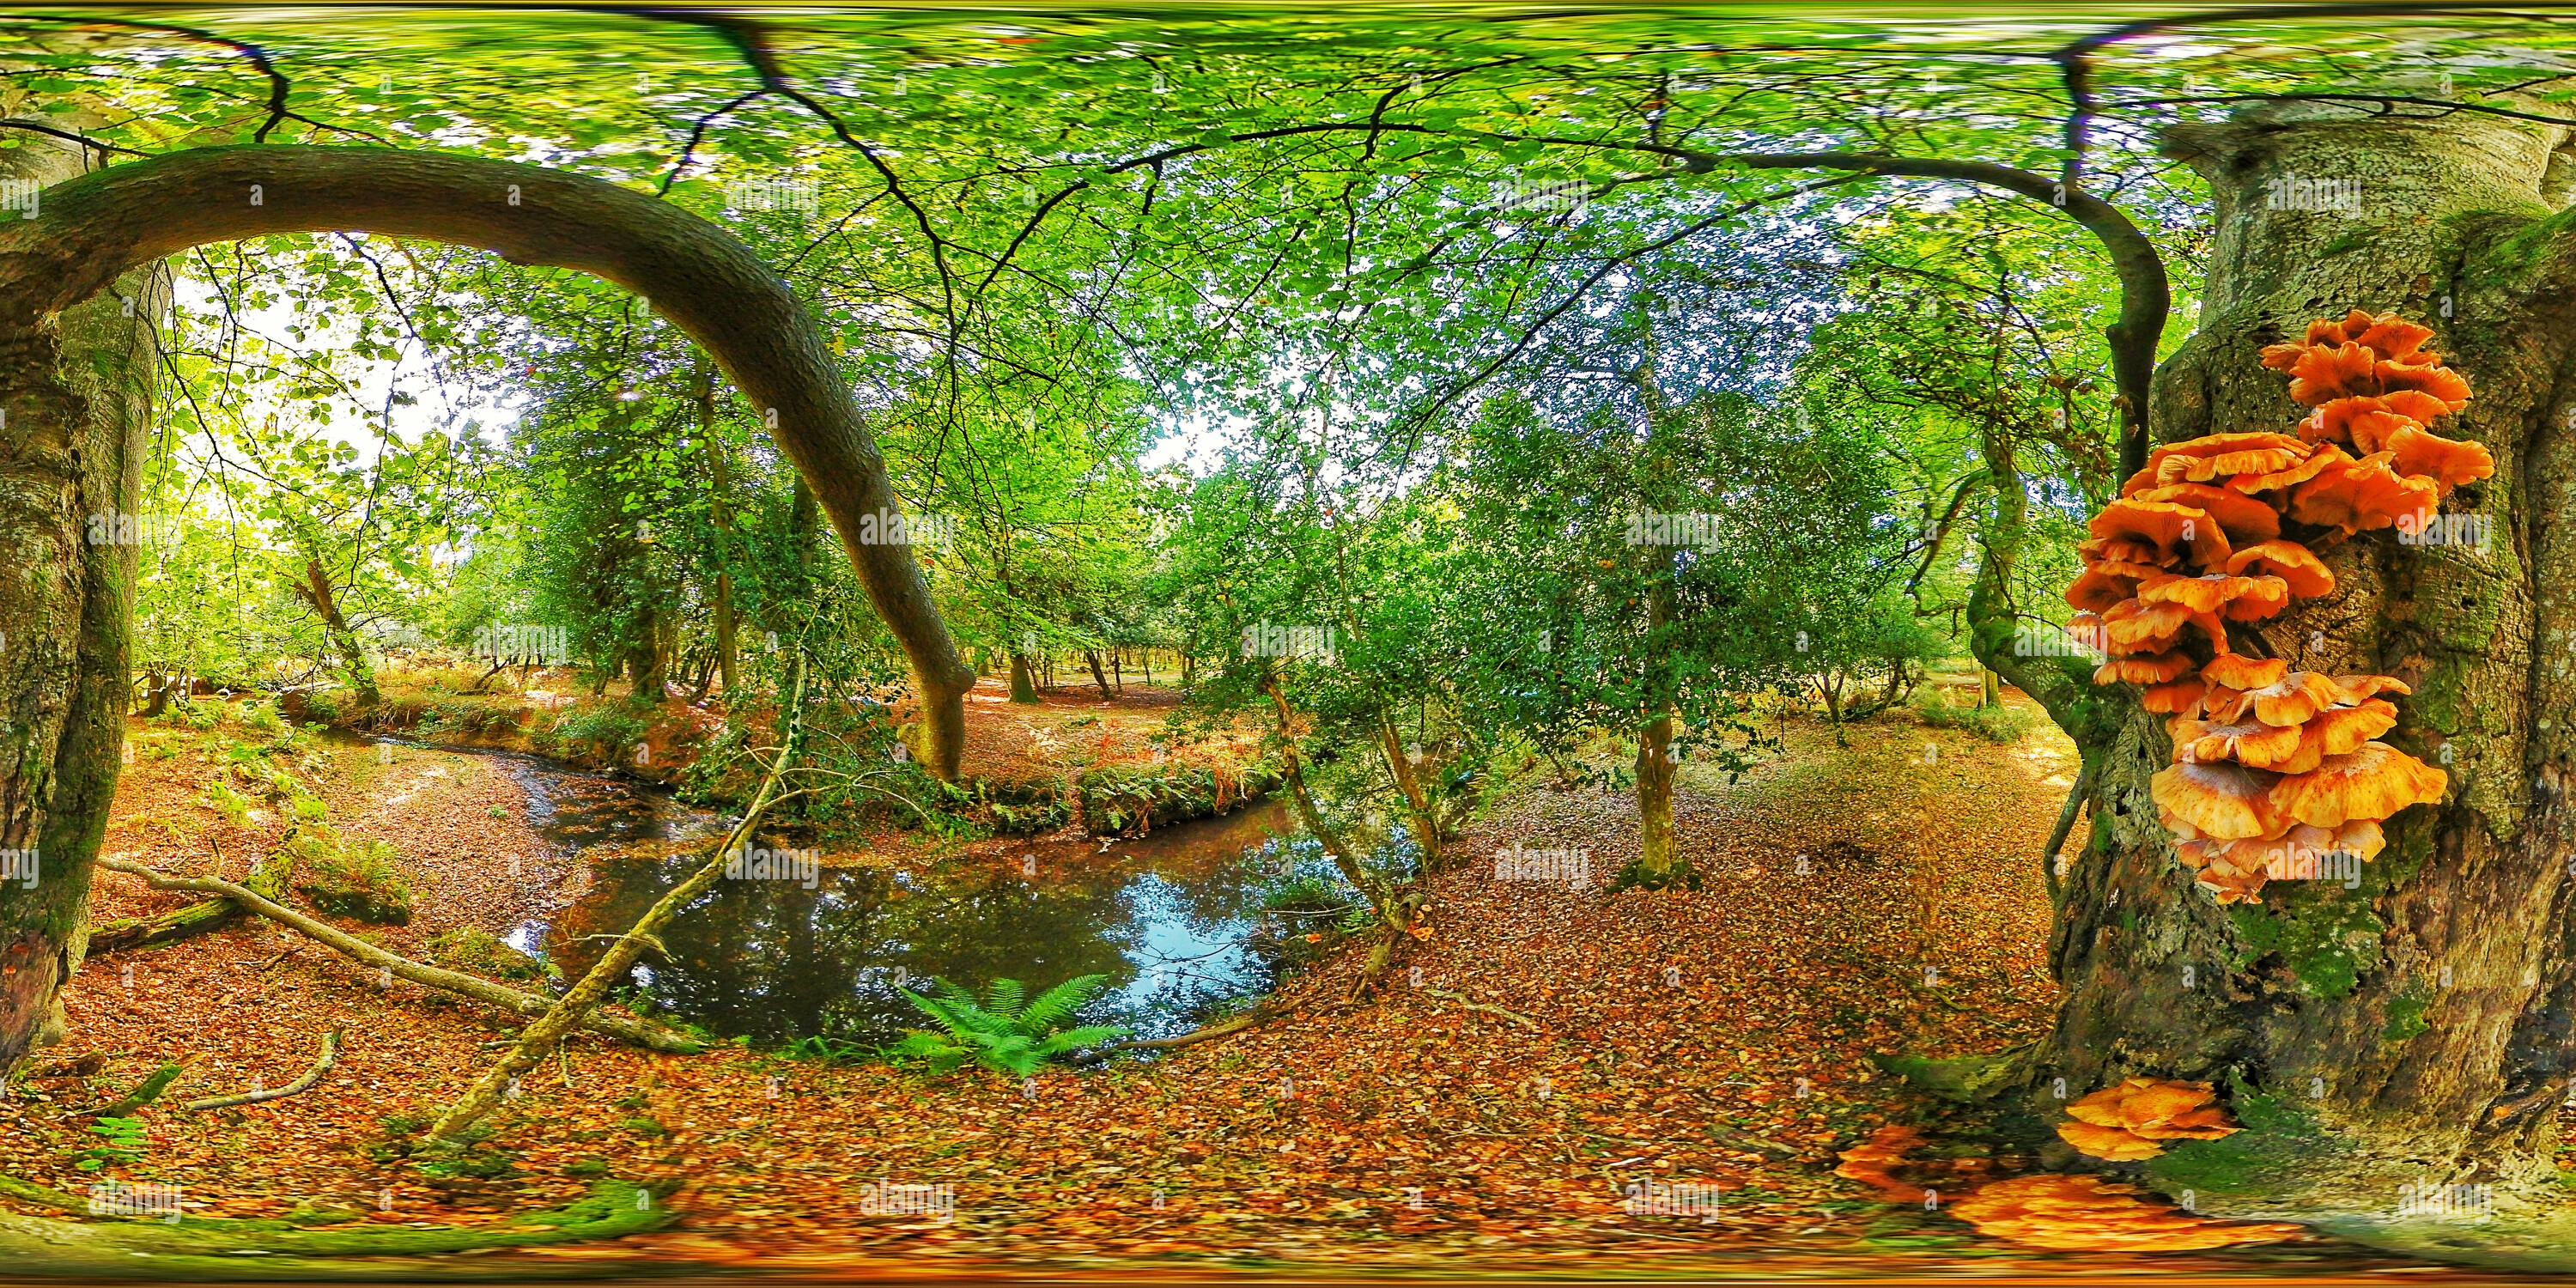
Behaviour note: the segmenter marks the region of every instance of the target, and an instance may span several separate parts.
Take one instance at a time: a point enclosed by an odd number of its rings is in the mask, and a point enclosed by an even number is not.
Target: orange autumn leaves
[[[2056,1126],[2059,1135],[2083,1154],[2112,1161],[2133,1161],[2156,1157],[2164,1151],[2160,1141],[2176,1139],[2217,1139],[2238,1131],[2217,1104],[2210,1084],[2128,1077],[2120,1083],[2085,1096],[2067,1108],[2073,1120]]]
[[[2425,532],[2432,508],[2456,487],[2494,473],[2486,447],[2433,435],[2428,422],[2466,406],[2468,382],[2421,348],[2432,332],[2419,324],[2357,312],[2311,325],[2304,341],[2265,348],[2264,365],[2290,373],[2293,398],[2315,409],[2295,433],[2230,433],[2162,446],[2089,525],[2091,538],[2078,548],[2086,569],[2065,596],[2080,613],[2068,630],[2098,643],[2106,658],[2094,682],[2141,684],[2147,710],[2170,716],[2176,763],[2153,777],[2152,796],[2197,884],[2221,903],[2255,899],[2267,879],[2329,876],[2374,857],[2385,844],[2379,823],[2409,805],[2440,800],[2448,776],[2376,739],[2396,724],[2396,707],[2379,694],[2411,692],[2393,677],[2293,671],[2283,658],[2242,654],[2228,626],[2271,619],[2296,600],[2332,594],[2336,580],[2315,549],[2380,527]]]

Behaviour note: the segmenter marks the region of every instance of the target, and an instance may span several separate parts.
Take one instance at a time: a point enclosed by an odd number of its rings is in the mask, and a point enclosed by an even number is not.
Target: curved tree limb
[[[413,962],[268,900],[248,888],[213,877],[175,877],[126,860],[102,857],[99,866],[141,877],[157,889],[194,891],[224,896],[253,912],[286,925],[355,960],[419,984],[468,997],[528,1018],[545,1015],[554,1004],[547,998],[518,991],[471,976]],[[694,1053],[700,1044],[663,1026],[622,1016],[594,1013],[584,1021],[588,1029],[654,1050],[675,1053]]]
[[[862,518],[901,509],[880,453],[808,309],[756,254],[717,226],[676,206],[601,180],[561,171],[461,156],[371,148],[252,146],[182,151],[81,176],[46,190],[39,218],[0,224],[0,343],[41,332],[54,314],[100,292],[121,271],[199,245],[283,232],[358,231],[481,247],[516,263],[577,269],[639,293],[708,351],[757,407],[838,528],[871,600],[907,653],[922,696],[926,741],[919,758],[942,778],[954,778],[963,748],[963,698],[975,675],[960,656],[909,546],[861,542]]]
[[[335,1025],[323,1038],[319,1057],[303,1076],[294,1082],[279,1088],[204,1099],[186,1103],[183,1107],[188,1113],[267,1102],[292,1096],[315,1087],[336,1064],[345,1027]]]
[[[2156,350],[2171,308],[2170,283],[2157,248],[2116,206],[2067,184],[2028,170],[1980,162],[1861,153],[1820,152],[1737,154],[1725,158],[1748,168],[1836,168],[1897,176],[1945,179],[1998,188],[2061,208],[2102,245],[2123,288],[2119,319],[2104,331],[2110,346],[2121,421],[2121,473],[2124,477],[2144,467],[2150,442],[2149,405]]]

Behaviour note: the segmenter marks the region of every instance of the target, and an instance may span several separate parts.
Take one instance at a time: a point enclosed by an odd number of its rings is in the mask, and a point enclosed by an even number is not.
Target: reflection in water
[[[1266,992],[1277,963],[1278,935],[1262,935],[1264,897],[1299,878],[1331,879],[1331,867],[1311,842],[1283,838],[1293,827],[1277,804],[1261,804],[1226,817],[1179,824],[1127,842],[1076,839],[992,843],[932,874],[877,868],[824,869],[803,879],[722,880],[660,935],[664,947],[637,969],[636,982],[658,1008],[717,1034],[771,1046],[814,1035],[875,1045],[926,1022],[897,989],[927,990],[934,976],[979,990],[999,977],[1020,980],[1034,992],[1078,975],[1105,974],[1110,985],[1082,1019],[1128,1025],[1147,1038],[1185,1033],[1227,1003]],[[650,789],[511,754],[501,759],[530,795],[530,821],[547,840],[590,859],[591,888],[551,926],[525,922],[507,937],[516,946],[552,957],[572,979],[700,861],[683,846],[651,843],[699,839],[722,830],[726,820],[687,809]]]

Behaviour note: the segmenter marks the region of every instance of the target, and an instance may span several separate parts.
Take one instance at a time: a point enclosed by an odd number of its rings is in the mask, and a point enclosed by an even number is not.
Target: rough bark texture
[[[2576,387],[2567,368],[2576,327],[2566,247],[2567,129],[2466,113],[2399,121],[2314,105],[2280,105],[2220,126],[2185,126],[2170,142],[2214,187],[2218,234],[2197,331],[2158,372],[2154,421],[2159,440],[2290,427],[2299,415],[2282,375],[2259,366],[2258,350],[2352,307],[2397,311],[2437,328],[2435,348],[2473,381],[2476,399],[2439,431],[2489,445],[2497,476],[2456,492],[2444,509],[2494,517],[2492,546],[2403,546],[2384,530],[2324,550],[2338,590],[2260,626],[2263,642],[2300,669],[2393,674],[2415,687],[2388,742],[2449,770],[2450,794],[2389,821],[2389,844],[2352,891],[2325,881],[2274,881],[2261,903],[2224,909],[2193,889],[2150,800],[2148,776],[2171,760],[2162,720],[2139,712],[2133,695],[2072,694],[2048,674],[2052,710],[2067,709],[2096,769],[2091,842],[2071,873],[2051,954],[2066,997],[2054,1032],[2029,1059],[2029,1105],[2053,1122],[2064,1118],[2053,1080],[2075,1097],[2131,1073],[2216,1081],[2250,1130],[2220,1142],[2183,1142],[2143,1170],[2169,1194],[2190,1190],[2203,1213],[2286,1216],[2386,1246],[2537,1268],[2576,1269],[2576,1232],[2551,1167],[2576,1021],[2567,849],[2576,825],[2564,799],[2570,756],[2571,495],[2576,495]],[[2398,1212],[2401,1185],[2492,1184],[2499,1218],[2475,1229]],[[2272,208],[2266,182],[2290,178],[2358,181],[2360,213]]]
[[[119,264],[95,274],[80,298],[55,301],[40,321],[26,309],[0,311],[0,562],[0,687],[0,848],[37,851],[38,882],[0,882],[0,1072],[62,1034],[60,990],[83,958],[91,863],[103,837],[117,774],[130,679],[126,663],[135,547],[87,541],[89,515],[131,513],[137,494],[157,356],[149,323],[167,307],[167,282],[157,266]],[[82,154],[37,141],[0,157],[8,177],[58,183],[82,172]],[[24,236],[46,221],[12,218],[5,234]]]
[[[637,292],[708,351],[756,407],[836,525],[872,601],[905,649],[922,693],[929,769],[953,779],[963,743],[963,696],[975,678],[954,646],[908,546],[858,541],[861,516],[903,508],[811,313],[757,255],[711,223],[647,195],[571,173],[453,155],[366,148],[254,146],[193,150],[122,165],[47,190],[39,219],[0,224],[0,370],[46,333],[49,317],[100,292],[118,274],[196,245],[280,232],[356,230],[488,248],[516,263],[571,267]],[[38,389],[0,390],[0,397],[34,399]]]

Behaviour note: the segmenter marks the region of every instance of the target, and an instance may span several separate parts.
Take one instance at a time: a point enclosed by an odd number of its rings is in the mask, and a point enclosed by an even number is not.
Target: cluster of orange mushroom
[[[2036,1247],[2084,1251],[2182,1251],[2273,1241],[2301,1232],[2301,1227],[2283,1224],[2245,1224],[2214,1221],[2165,1205],[2133,1197],[2134,1187],[2087,1175],[2037,1174],[1994,1183],[1959,1201],[1951,1213],[1975,1226],[1980,1233]]]
[[[2155,1157],[2163,1152],[2161,1141],[2179,1139],[2220,1139],[2239,1130],[2216,1103],[2211,1084],[2132,1077],[2083,1097],[2067,1107],[2073,1121],[2057,1124],[2058,1135],[2086,1155],[2112,1161],[2132,1161]]]
[[[2242,652],[2228,627],[2273,618],[2295,599],[2330,595],[2336,578],[2315,550],[2379,528],[2426,531],[2432,511],[2455,487],[2491,476],[2494,462],[2484,445],[2432,435],[2429,422],[2466,406],[2468,382],[2422,346],[2433,334],[2421,325],[2356,310],[2344,319],[2312,323],[2303,341],[2266,347],[2264,365],[2290,374],[2293,399],[2315,410],[2290,433],[2228,433],[2162,446],[2088,526],[2091,538],[2078,547],[2086,569],[2065,596],[2079,612],[2067,629],[2105,653],[2095,684],[2139,683],[2147,710],[2170,716],[2176,764],[2152,777],[2152,798],[2198,884],[2221,903],[2255,899],[2268,877],[2315,876],[2318,859],[2345,854],[2366,862],[2384,846],[2380,823],[2408,805],[2438,801],[2448,785],[2444,772],[2375,739],[2396,724],[2396,709],[2379,694],[2412,692],[2394,677],[2297,670],[2249,633],[2254,653]]]
[[[2172,1206],[2133,1196],[2135,1189],[2087,1175],[2036,1174],[1981,1182],[1971,1177],[1953,1176],[1947,1184],[1962,1186],[1961,1193],[1941,1209],[1989,1236],[2042,1248],[2089,1251],[2185,1251],[2237,1244],[2273,1242],[2302,1231],[2295,1225],[2231,1223],[2197,1216]],[[1890,1203],[1909,1204],[1925,1199],[1926,1187],[1906,1182],[1897,1171],[1940,1170],[1937,1164],[1906,1157],[1927,1143],[1915,1129],[1893,1124],[1880,1127],[1869,1140],[1841,1153],[1836,1174],[1869,1186]],[[1982,1164],[1982,1160],[1948,1160],[1950,1171],[1960,1172],[1962,1163]]]

